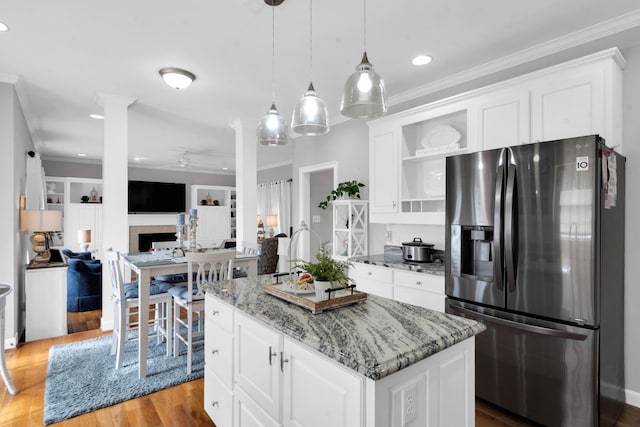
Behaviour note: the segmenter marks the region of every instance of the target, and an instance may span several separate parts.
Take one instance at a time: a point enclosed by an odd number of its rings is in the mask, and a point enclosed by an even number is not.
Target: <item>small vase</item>
[[[322,281],[314,280],[314,283],[316,298],[321,301],[330,299],[329,298],[329,293],[328,293],[324,291],[330,288],[331,288],[331,282],[327,281]]]

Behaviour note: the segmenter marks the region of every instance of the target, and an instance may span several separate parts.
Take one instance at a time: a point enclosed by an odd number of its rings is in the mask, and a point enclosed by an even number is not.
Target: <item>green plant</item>
[[[321,209],[327,209],[330,202],[344,195],[350,198],[360,199],[360,188],[366,185],[355,180],[338,183],[340,184],[327,196],[325,201],[320,202],[318,205]]]
[[[332,286],[339,285],[348,285],[351,280],[348,276],[348,267],[351,265],[347,262],[339,261],[329,256],[326,252],[325,244],[323,242],[316,256],[317,262],[298,261],[296,267],[305,271],[311,275],[316,281],[327,281],[332,283]]]

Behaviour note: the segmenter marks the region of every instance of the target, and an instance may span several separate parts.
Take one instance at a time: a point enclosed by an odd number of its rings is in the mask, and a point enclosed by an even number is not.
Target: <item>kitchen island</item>
[[[333,426],[474,425],[474,336],[485,329],[481,323],[372,295],[361,303],[313,315],[304,309],[264,293],[259,286],[275,282],[272,276],[260,276],[210,284],[206,286],[205,389],[205,409],[218,426],[266,425]]]

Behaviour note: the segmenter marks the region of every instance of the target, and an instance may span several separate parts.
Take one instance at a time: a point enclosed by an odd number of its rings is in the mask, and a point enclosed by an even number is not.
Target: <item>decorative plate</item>
[[[426,149],[438,149],[441,147],[450,146],[457,143],[461,138],[460,132],[452,126],[448,125],[439,125],[430,130],[425,136],[422,141],[422,146]]]

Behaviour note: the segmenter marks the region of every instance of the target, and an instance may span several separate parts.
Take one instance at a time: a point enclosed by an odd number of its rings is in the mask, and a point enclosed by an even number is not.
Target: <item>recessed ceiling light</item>
[[[159,73],[162,77],[165,82],[171,87],[178,89],[183,89],[189,86],[196,78],[194,74],[188,71],[182,69],[169,67],[166,67],[159,70]]]
[[[134,156],[133,159],[135,162],[139,162],[145,158],[141,156]]]
[[[226,167],[222,167],[222,170],[227,170],[230,168]]]
[[[411,60],[412,64],[418,66],[429,64],[432,60],[431,56],[425,55],[418,55]]]
[[[87,154],[83,153],[78,153],[77,156],[82,157],[87,157]]]
[[[99,114],[90,114],[89,117],[93,119],[101,120],[104,119],[104,116]]]
[[[2,22],[0,22],[0,32],[5,32],[9,30],[9,27],[5,24]]]

